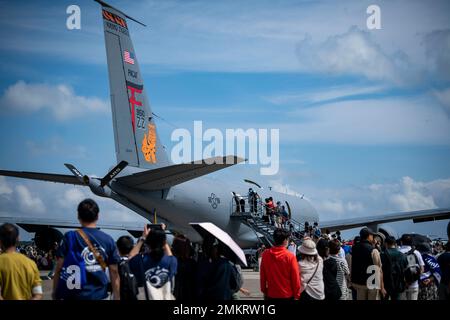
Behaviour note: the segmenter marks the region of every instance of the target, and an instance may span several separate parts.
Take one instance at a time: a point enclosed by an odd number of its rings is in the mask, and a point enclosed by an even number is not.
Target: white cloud
[[[317,210],[320,215],[322,220],[332,220],[342,218],[348,218],[360,216],[365,216],[395,212],[412,211],[425,209],[442,208],[446,208],[450,207],[450,200],[448,197],[450,190],[450,178],[446,179],[439,179],[425,182],[423,181],[418,181],[406,176],[396,182],[380,184],[372,184],[365,186],[357,187],[359,186],[336,188],[316,188],[304,187],[303,190]]]
[[[432,194],[428,194],[427,195],[428,191],[424,183],[419,182],[415,182],[412,178],[408,177],[404,177],[399,185],[399,189],[397,193],[392,194],[388,200],[392,205],[395,209],[402,211],[411,211],[416,210],[436,208],[436,205],[433,198]]]
[[[374,39],[368,31],[364,31],[354,26],[345,33],[331,36],[323,42],[318,44],[314,44],[311,38],[307,37],[297,45],[297,54],[302,69],[306,71],[320,72],[334,74],[360,75],[372,80],[386,80],[397,84],[402,83],[407,80],[411,80],[409,72],[411,69],[406,54],[400,52],[393,55],[388,55]]]
[[[313,144],[319,145],[328,144],[336,145],[373,146],[450,146],[450,119],[440,105],[428,97],[419,97],[401,98],[392,98],[340,101],[307,108],[287,108],[268,118],[264,114],[264,110],[247,121],[241,119],[231,120],[234,128],[240,128],[244,130],[256,128],[278,129],[280,134],[280,153],[286,152],[283,148],[292,148],[294,144],[298,146]],[[203,128],[217,128],[224,133],[230,123],[220,119],[209,120]],[[279,161],[281,166],[289,164],[305,164],[303,162],[282,157]],[[187,122],[184,127],[189,130],[191,123]],[[288,174],[298,174],[296,170]]]
[[[87,113],[96,112],[108,112],[108,102],[95,97],[86,97],[76,95],[72,88],[64,84],[52,85],[39,83],[35,84],[28,84],[23,81],[19,81],[8,87],[0,99],[0,106],[2,109],[16,112],[35,112],[45,110],[49,112],[56,120],[68,120],[82,115]]]
[[[6,195],[6,196],[10,195],[13,191],[12,189],[7,182],[5,177],[1,176],[0,177],[0,195]]]
[[[290,105],[289,107],[270,110],[264,108],[256,109],[249,109],[244,103],[241,108],[253,110],[255,115],[247,119],[240,117],[230,120],[235,128],[241,128],[245,130],[251,128],[258,128],[279,129],[281,144],[302,143],[323,143],[353,145],[418,145],[425,146],[450,145],[450,118],[435,97],[426,92],[426,94],[371,97],[355,97],[351,99],[330,101],[311,106],[303,106],[299,103]],[[224,132],[230,123],[221,118],[208,119],[207,126],[211,128],[217,128]],[[267,117],[269,111],[271,116]]]
[[[287,184],[283,184],[281,180],[279,179],[277,180],[270,180],[269,183],[272,189],[277,192],[300,197],[303,195],[299,193],[291,188],[291,186]]]
[[[288,104],[292,103],[311,104],[323,103],[338,99],[345,99],[352,98],[357,96],[378,93],[382,92],[385,88],[384,86],[376,85],[361,87],[356,86],[332,86],[325,89],[318,89],[307,92],[304,91],[300,93],[283,93],[271,96],[265,97],[265,99],[275,104]]]
[[[328,200],[328,199],[317,203],[316,205],[316,209],[320,212],[326,212],[332,214],[340,214],[344,213],[344,205],[342,201],[340,200]]]
[[[18,205],[23,212],[30,212],[30,214],[41,213],[46,211],[43,201],[37,196],[33,196],[26,186],[22,185],[18,185],[14,188],[17,194]]]
[[[355,215],[360,214],[364,211],[365,207],[361,202],[357,201],[344,201],[340,199],[325,199],[325,200],[317,202],[317,204],[313,203],[320,214],[320,212],[328,213],[326,215],[330,215],[337,216],[335,215],[341,216],[349,214],[350,215]]]
[[[328,188],[302,187],[287,185],[280,179],[269,182],[275,191],[300,196],[299,190],[305,193],[305,199],[309,200],[316,209],[319,214],[321,221],[344,219],[355,217],[370,216],[383,214],[426,209],[441,208],[450,208],[450,199],[448,195],[450,192],[450,178],[446,179],[440,179],[429,181],[418,181],[406,176],[393,183],[373,184],[362,186]]]
[[[408,144],[431,145],[450,145],[450,121],[441,107],[426,97],[414,97],[412,98],[395,98],[356,100],[331,103],[317,107],[297,110],[288,115],[289,123],[272,123],[271,127],[280,129],[280,136],[282,141],[351,144]]]
[[[69,209],[72,209],[73,212],[75,212],[75,209],[82,200],[91,196],[89,190],[88,192],[87,188],[82,187],[74,186],[70,188],[63,188],[66,189],[61,192],[62,194],[61,198],[58,202],[61,207]]]
[[[355,25],[362,30],[366,30],[366,10],[368,3],[361,1],[347,1],[345,6],[328,1],[295,1],[286,0],[278,2],[259,0],[241,2],[233,1],[155,1],[127,2],[127,12],[151,24],[151,30],[129,23],[139,61],[143,66],[160,68],[209,71],[271,71],[294,72],[300,69],[295,54],[295,46],[307,33],[317,43],[341,36],[347,32],[350,26]],[[3,38],[2,49],[10,51],[44,55],[54,58],[91,64],[105,64],[102,31],[98,5],[93,4],[83,9],[83,23],[80,32],[68,32],[61,20],[61,10],[56,6],[47,6],[44,11],[36,4],[30,2],[25,4],[4,5],[0,26],[9,36]],[[448,1],[434,1],[432,5],[420,0],[402,1],[386,1],[382,3],[382,29],[372,31],[374,47],[362,41],[363,48],[356,47],[356,53],[349,52],[349,57],[356,58],[357,70],[349,69],[363,75],[378,78],[396,78],[389,70],[389,65],[397,60],[395,53],[403,51],[412,59],[412,64],[420,69],[425,67],[425,48],[420,44],[423,36],[437,30],[449,29]],[[361,63],[373,53],[383,65],[379,71],[373,69],[369,72],[361,69]],[[377,52],[395,61],[386,61]],[[355,38],[349,45],[356,45],[359,39]],[[430,41],[431,49],[436,42]],[[338,60],[335,69],[341,64]]]
[[[347,202],[346,206],[349,212],[362,212],[364,209],[364,205],[361,203],[357,201],[354,202],[350,201],[351,202]]]

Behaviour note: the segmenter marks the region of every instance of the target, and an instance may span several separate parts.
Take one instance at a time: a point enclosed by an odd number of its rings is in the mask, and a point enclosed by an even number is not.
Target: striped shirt
[[[341,258],[337,255],[331,255],[330,258],[332,258],[336,260],[337,268],[337,274],[336,279],[339,286],[342,294],[340,300],[347,300],[347,291],[348,291],[346,278],[350,273],[348,265],[346,260]]]

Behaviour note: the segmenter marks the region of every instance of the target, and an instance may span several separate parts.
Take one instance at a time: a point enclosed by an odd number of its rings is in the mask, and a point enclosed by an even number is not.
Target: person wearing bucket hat
[[[305,238],[299,249],[301,256],[299,263],[299,265],[301,272],[301,292],[300,301],[324,300],[325,296],[323,277],[323,260],[318,254],[315,242],[309,238]]]

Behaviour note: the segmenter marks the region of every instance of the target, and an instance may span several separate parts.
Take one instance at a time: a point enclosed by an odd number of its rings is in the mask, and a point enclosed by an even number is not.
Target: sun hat
[[[299,252],[306,255],[317,255],[318,253],[316,249],[316,245],[314,241],[310,239],[305,239],[302,244],[300,248],[299,247]]]

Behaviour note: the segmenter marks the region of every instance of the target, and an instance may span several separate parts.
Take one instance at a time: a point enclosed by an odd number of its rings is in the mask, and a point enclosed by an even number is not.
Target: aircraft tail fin
[[[114,134],[117,162],[125,161],[131,166],[149,169],[153,169],[170,165],[170,161],[157,133],[156,126],[143,81],[142,75],[130,35],[126,19],[127,18],[142,24],[106,3],[100,0],[94,0],[102,5],[102,14],[104,25],[105,44],[107,56]]]

